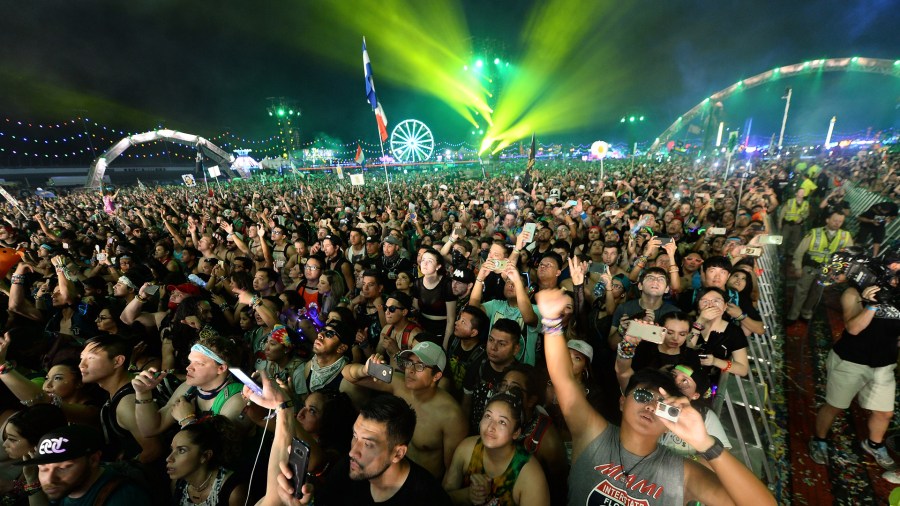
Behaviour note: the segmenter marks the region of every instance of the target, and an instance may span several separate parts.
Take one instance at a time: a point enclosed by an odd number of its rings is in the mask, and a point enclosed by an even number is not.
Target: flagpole
[[[385,159],[386,157],[384,149],[383,142],[381,139],[381,132],[379,128],[378,136],[382,154],[382,163],[386,179],[386,183],[388,192],[389,200],[389,204],[393,205],[392,200],[392,196],[389,177],[388,172],[386,165]]]

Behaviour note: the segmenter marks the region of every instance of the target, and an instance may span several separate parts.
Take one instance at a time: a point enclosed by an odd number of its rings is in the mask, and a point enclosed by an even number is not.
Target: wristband
[[[148,399],[135,399],[135,404],[138,405],[155,403],[155,399],[152,397]]]
[[[742,313],[742,314],[734,319],[736,322],[740,322],[747,318],[747,314],[746,313]]]
[[[139,294],[137,297],[138,300],[142,302],[146,302],[148,299],[149,298],[143,295]]]
[[[877,312],[877,309],[879,309],[875,306],[866,306],[866,308],[865,309],[870,311]]]
[[[196,414],[189,414],[185,416],[185,417],[178,421],[179,426],[184,427],[189,424],[194,422],[188,420],[192,420],[196,418]]]
[[[692,328],[696,330],[701,331],[705,330],[705,326],[697,322],[694,322],[691,326],[693,327]]]
[[[280,404],[275,408],[275,412],[277,413],[284,409],[291,408],[295,405],[294,404],[292,400],[286,400],[286,401]]]
[[[624,360],[632,360],[635,354],[636,345],[623,340],[619,342],[617,349],[617,353],[618,357]]]
[[[3,364],[0,364],[0,375],[4,375],[15,369],[16,365],[15,361],[6,360]]]

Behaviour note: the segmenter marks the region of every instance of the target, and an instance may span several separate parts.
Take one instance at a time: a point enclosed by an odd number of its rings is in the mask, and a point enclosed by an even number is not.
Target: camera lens
[[[667,411],[669,416],[674,417],[678,416],[679,414],[679,408],[669,406]]]

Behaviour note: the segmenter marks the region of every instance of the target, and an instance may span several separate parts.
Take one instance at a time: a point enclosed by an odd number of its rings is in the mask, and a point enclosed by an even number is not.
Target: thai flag
[[[368,55],[364,37],[362,46],[363,52],[363,59],[366,84],[366,92],[367,98],[375,114],[380,136],[382,142],[386,141],[388,137],[387,128],[388,122],[380,103],[378,102],[376,97],[370,60]]]

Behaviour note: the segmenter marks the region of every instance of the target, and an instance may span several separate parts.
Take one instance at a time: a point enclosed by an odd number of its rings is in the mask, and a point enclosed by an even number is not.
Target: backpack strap
[[[114,492],[127,480],[123,475],[116,475],[103,485],[103,486],[99,491],[92,506],[104,506],[106,503],[110,495]]]

